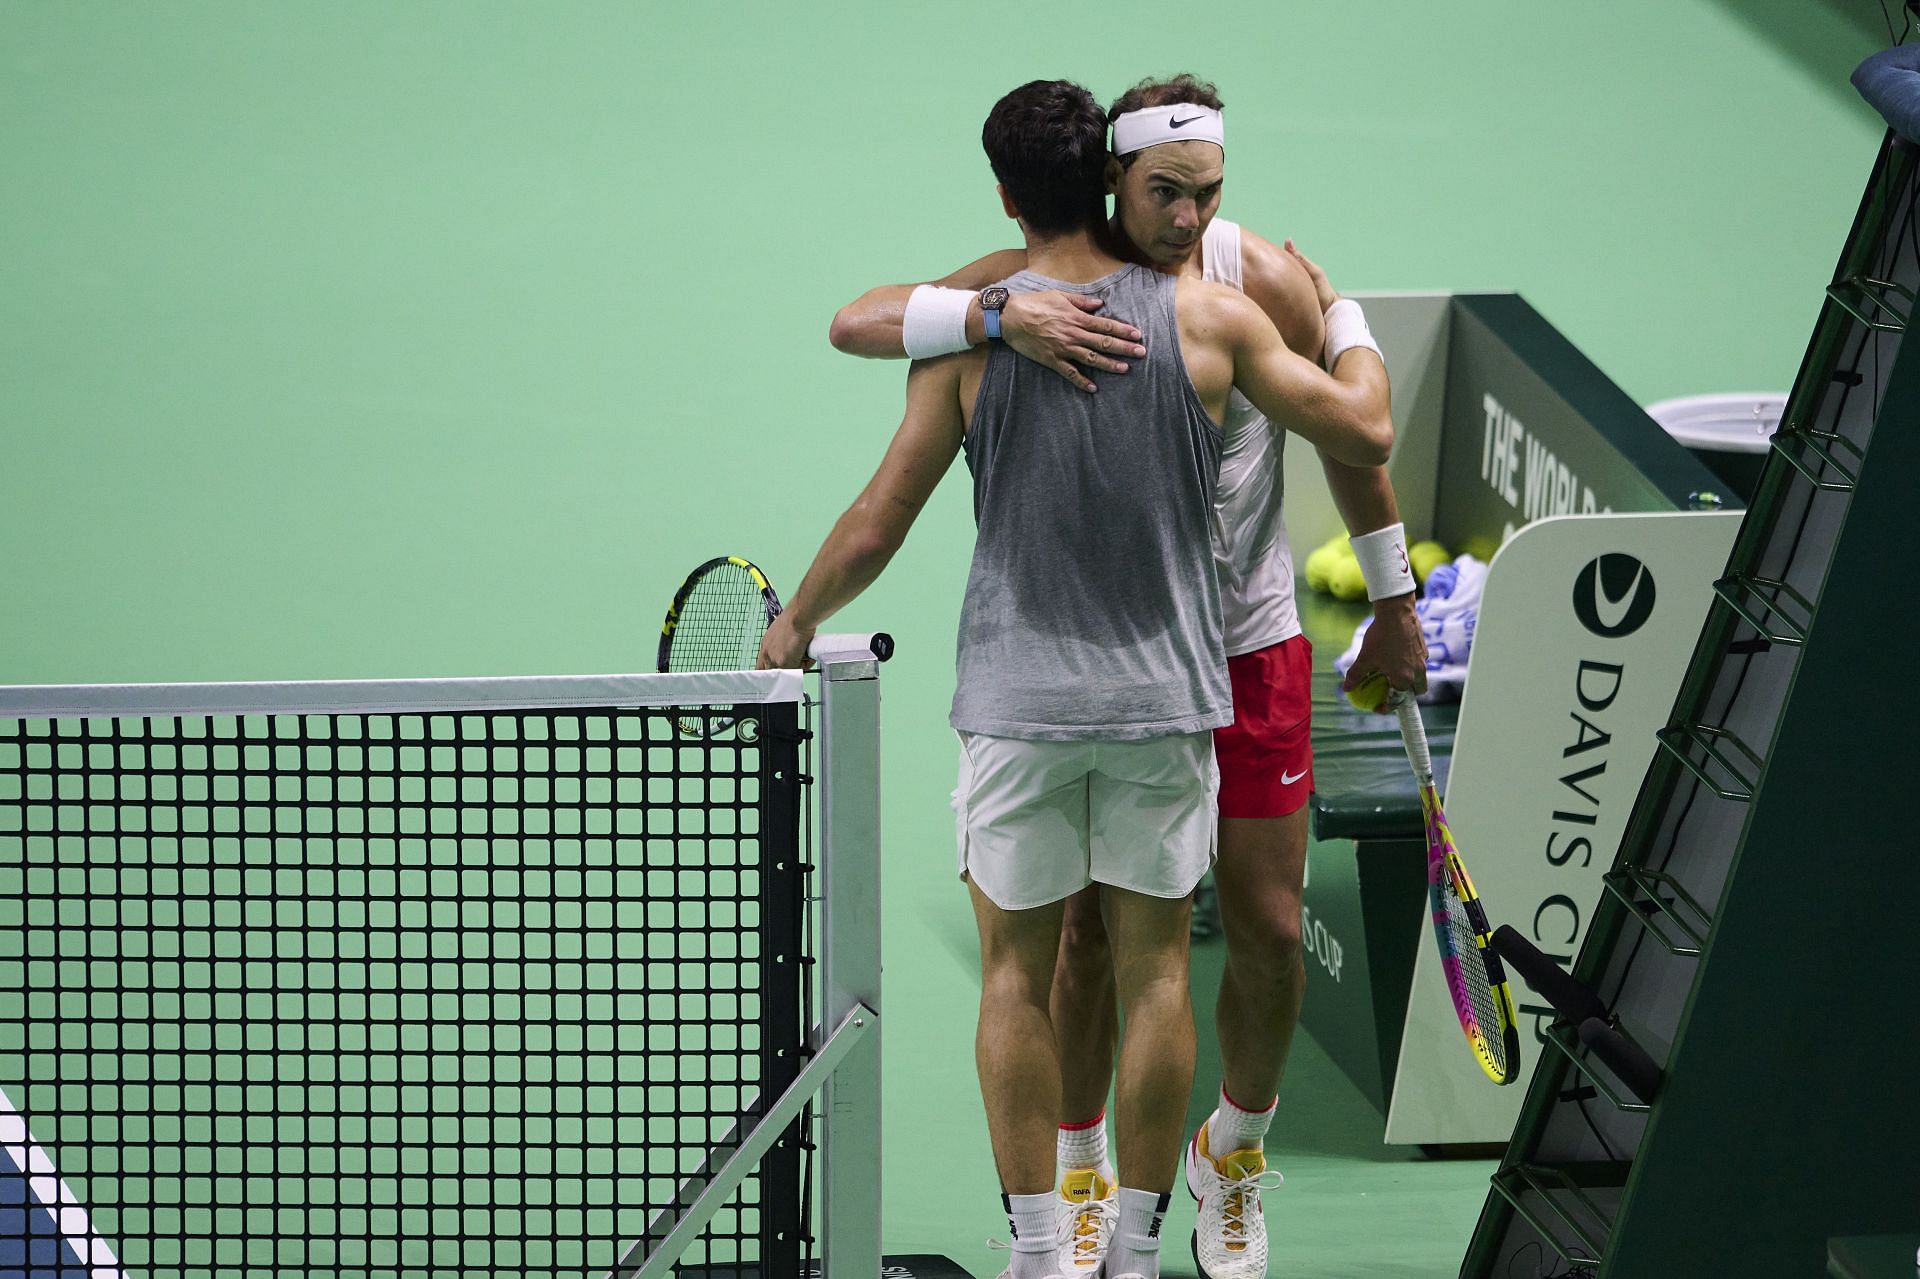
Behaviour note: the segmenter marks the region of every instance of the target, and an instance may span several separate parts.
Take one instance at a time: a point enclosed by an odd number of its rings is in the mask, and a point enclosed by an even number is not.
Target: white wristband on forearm
[[[1380,356],[1380,349],[1372,336],[1360,304],[1352,299],[1340,298],[1325,312],[1324,368],[1331,373],[1335,369],[1341,355],[1357,347],[1365,347]]]
[[[1404,524],[1397,523],[1383,529],[1351,537],[1350,542],[1366,584],[1369,600],[1374,601],[1406,594],[1416,589],[1416,581],[1411,569],[1406,544]]]
[[[902,335],[905,352],[910,358],[921,359],[964,351],[970,348],[966,330],[968,313],[976,292],[921,284],[911,293],[905,310]]]

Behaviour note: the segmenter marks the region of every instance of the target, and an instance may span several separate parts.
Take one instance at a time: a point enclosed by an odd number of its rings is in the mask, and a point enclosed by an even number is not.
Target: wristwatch
[[[1002,310],[1009,300],[1010,292],[1005,287],[996,285],[983,290],[979,295],[982,308],[985,334],[989,341],[1001,340],[1001,328]]]

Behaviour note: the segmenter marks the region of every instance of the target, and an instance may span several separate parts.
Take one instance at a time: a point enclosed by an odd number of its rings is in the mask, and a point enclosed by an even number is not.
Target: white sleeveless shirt
[[[1224,425],[1225,440],[1213,517],[1213,543],[1223,614],[1226,655],[1241,655],[1282,642],[1302,632],[1294,600],[1294,572],[1282,512],[1283,485],[1282,450],[1286,432],[1276,428],[1235,389],[1230,392]],[[1217,216],[1209,225],[1202,244],[1203,278],[1243,290],[1240,226]]]

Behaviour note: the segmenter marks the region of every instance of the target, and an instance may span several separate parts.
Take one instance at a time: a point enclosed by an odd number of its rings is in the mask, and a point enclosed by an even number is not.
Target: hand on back
[[[1284,243],[1284,250],[1305,270],[1312,281],[1323,313],[1341,297],[1332,287],[1324,271],[1315,263],[1299,251],[1292,239],[1288,238]]]
[[[1002,314],[1002,337],[1015,352],[1055,372],[1085,392],[1096,389],[1082,368],[1120,374],[1128,371],[1126,360],[1145,357],[1138,329],[1122,321],[1097,315],[1103,300],[1061,290],[1012,294]]]

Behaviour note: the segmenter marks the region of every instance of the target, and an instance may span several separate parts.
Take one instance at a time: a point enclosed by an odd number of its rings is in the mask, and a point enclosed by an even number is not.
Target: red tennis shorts
[[[1219,814],[1222,818],[1265,818],[1286,816],[1302,808],[1313,790],[1311,742],[1310,738],[1312,649],[1305,635],[1298,635],[1274,645],[1228,659],[1236,722],[1214,732],[1214,745],[1220,777]]]

